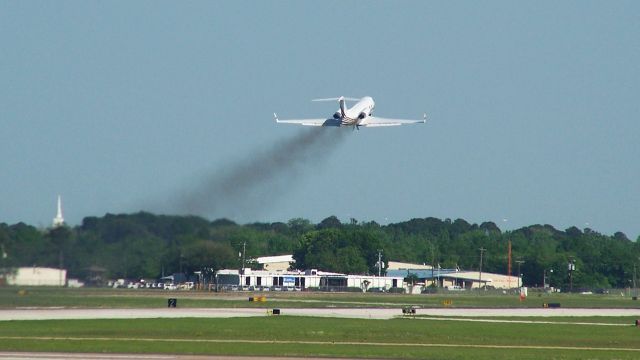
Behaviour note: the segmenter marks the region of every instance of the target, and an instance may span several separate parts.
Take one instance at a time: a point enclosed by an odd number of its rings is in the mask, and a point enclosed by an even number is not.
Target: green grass
[[[452,300],[449,307],[456,308],[541,308],[544,303],[561,303],[562,307],[573,308],[640,308],[640,302],[633,301],[628,297],[610,295],[551,294],[540,294],[532,293],[526,300],[522,301],[516,296],[510,295],[485,295],[469,292],[468,293],[425,295],[387,295],[363,294],[335,296],[317,295],[317,299],[323,299],[329,302],[338,300],[350,302],[366,302],[373,303],[378,302],[388,304],[408,304],[431,308],[443,307],[444,300]]]
[[[35,287],[22,289],[12,288],[0,288],[0,308],[37,307],[95,308],[154,308],[166,306],[168,297],[179,297],[184,293],[156,293],[119,289],[67,289]],[[185,299],[181,298],[180,307],[213,307],[222,306],[223,301],[214,301],[210,299]]]
[[[265,307],[400,307],[404,305],[412,305],[433,308],[443,307],[443,300],[451,300],[453,308],[541,308],[543,303],[558,302],[564,307],[607,308],[640,308],[640,302],[618,295],[540,294],[533,293],[522,303],[515,295],[499,295],[468,292],[445,295],[441,294],[434,295],[372,294],[354,293],[268,292],[256,294],[267,296],[267,303],[248,302],[248,297],[253,293],[241,292],[219,293],[199,291],[178,291],[92,288],[68,289],[35,287],[31,288],[0,287],[0,308],[33,307],[102,308],[151,308],[164,307],[169,296],[179,298],[179,307]],[[20,295],[20,290],[25,290],[26,294]]]
[[[530,317],[498,318],[504,320],[522,320],[584,323],[589,322],[626,324],[630,326],[607,326],[564,324],[537,324],[436,321],[412,319],[377,320],[314,318],[281,316],[267,317],[218,319],[63,320],[19,321],[0,322],[0,349],[12,351],[167,353],[236,355],[313,356],[379,358],[446,359],[639,359],[640,351],[560,349],[535,349],[531,347],[591,347],[611,349],[640,349],[640,330],[632,325],[636,319],[629,317],[534,318]],[[267,296],[267,303],[248,302],[248,297],[254,294],[245,292],[225,293],[82,288],[78,289],[0,287],[0,308],[47,307],[86,308],[153,308],[166,307],[168,297],[178,298],[178,306],[207,308],[240,307],[282,308],[305,307],[399,307],[407,305],[435,308],[443,307],[443,300],[451,300],[453,308],[540,308],[544,302],[559,302],[564,307],[605,308],[639,308],[640,303],[619,295],[532,294],[522,303],[514,296],[470,292],[445,295],[412,295],[345,293],[297,293],[273,292],[256,294]],[[464,346],[486,344],[496,346],[524,346],[528,348],[473,348]],[[41,339],[37,337],[53,337],[57,339]],[[307,342],[300,345],[289,341]],[[264,343],[249,343],[256,340]]]
[[[561,351],[553,349],[541,350],[506,349],[502,350],[490,349],[451,348],[433,347],[424,348],[379,346],[373,347],[364,345],[359,347],[340,345],[306,345],[302,346],[290,344],[265,344],[246,346],[239,344],[161,343],[155,343],[149,351],[145,351],[150,344],[138,342],[116,343],[108,343],[97,341],[87,341],[79,344],[72,342],[59,343],[52,346],[44,346],[38,341],[32,341],[22,344],[30,351],[37,350],[59,352],[135,353],[213,355],[256,356],[295,356],[302,357],[309,356],[324,357],[390,359],[450,359],[505,360],[509,359],[530,360],[548,359],[553,360],[582,360],[586,359],[599,360],[611,359],[630,360],[637,360],[639,355],[635,352],[613,351]],[[8,343],[0,340],[0,347],[7,351],[21,351],[12,342]]]
[[[321,356],[440,359],[541,359],[640,359],[640,351],[626,351],[613,349],[640,349],[640,329],[633,326],[607,327],[589,325],[484,323],[449,321],[429,321],[406,319],[378,320],[314,318],[303,317],[276,316],[263,318],[202,319],[75,320],[11,321],[0,322],[0,348],[12,351],[126,352],[238,355]],[[606,348],[611,350],[547,349],[532,349],[537,346],[550,347]],[[497,347],[489,348],[466,347],[473,345],[491,345]],[[524,346],[528,348],[500,348],[496,346]],[[54,337],[58,339],[36,339],[39,337]],[[283,342],[307,342],[306,344],[276,342]],[[264,343],[249,343],[252,341],[264,341]]]
[[[491,320],[514,321],[550,322],[565,323],[574,323],[578,324],[583,323],[597,323],[610,324],[635,325],[635,321],[640,317],[628,316],[615,317],[609,316],[582,316],[546,317],[524,316],[515,316],[511,317],[505,316],[453,316],[431,315],[415,315],[415,318],[420,319],[448,319],[471,320]]]

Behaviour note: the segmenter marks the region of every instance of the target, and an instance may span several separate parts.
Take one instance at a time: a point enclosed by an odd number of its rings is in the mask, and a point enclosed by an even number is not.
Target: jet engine
[[[367,117],[369,115],[364,112],[363,112],[359,114],[358,119],[361,120]]]
[[[340,119],[341,117],[341,113],[338,111],[334,113],[333,116],[334,119]]]

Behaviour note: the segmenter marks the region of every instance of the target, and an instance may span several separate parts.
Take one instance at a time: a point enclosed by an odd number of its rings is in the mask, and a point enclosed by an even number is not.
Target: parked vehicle
[[[175,284],[171,283],[167,285],[165,285],[164,289],[167,290],[177,290],[178,288]]]
[[[463,291],[466,289],[459,287],[461,286],[455,285],[449,285],[451,286],[447,286],[444,288],[450,291]]]

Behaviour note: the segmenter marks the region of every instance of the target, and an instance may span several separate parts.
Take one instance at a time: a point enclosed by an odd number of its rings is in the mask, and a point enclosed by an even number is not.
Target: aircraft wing
[[[365,123],[360,124],[361,127],[375,127],[394,126],[398,126],[408,124],[426,123],[426,114],[422,120],[412,120],[398,119],[384,118],[372,116],[367,117]]]
[[[326,119],[328,118],[306,119],[296,119],[280,120],[275,113],[274,116],[277,123],[289,124],[293,124],[307,126],[340,126],[340,121],[332,118]]]

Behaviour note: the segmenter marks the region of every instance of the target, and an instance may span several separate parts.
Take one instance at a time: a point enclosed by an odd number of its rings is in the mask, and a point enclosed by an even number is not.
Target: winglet
[[[277,115],[274,111],[273,116],[274,114],[274,118],[277,124],[278,122],[279,124],[279,120]]]
[[[423,115],[423,121],[421,122],[426,123],[427,118],[427,114],[425,112]]]

